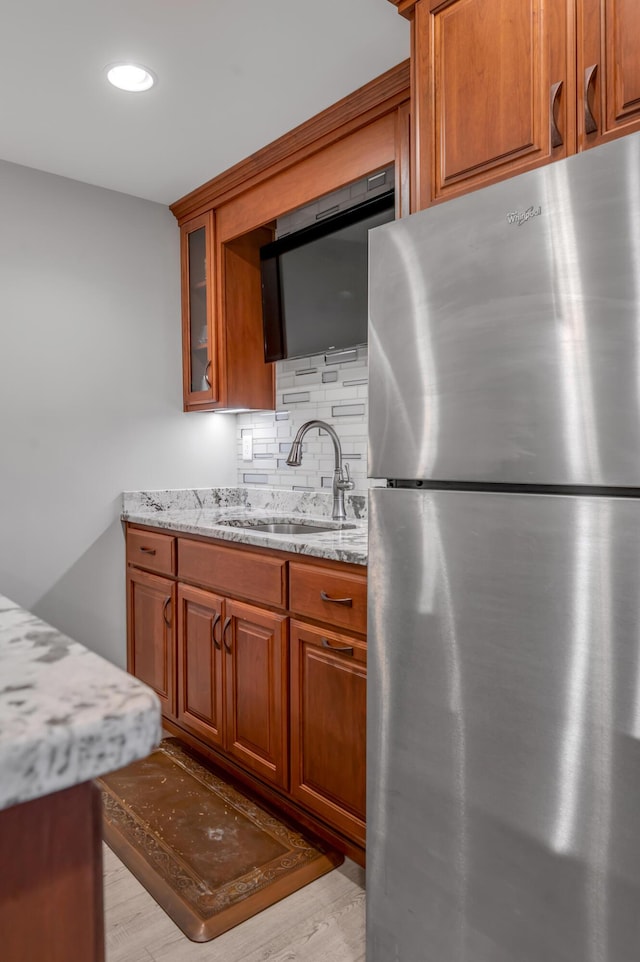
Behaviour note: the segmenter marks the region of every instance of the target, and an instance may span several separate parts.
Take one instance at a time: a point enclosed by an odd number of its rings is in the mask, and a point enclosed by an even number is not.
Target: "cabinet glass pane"
[[[206,278],[206,232],[204,227],[189,233],[188,238],[189,293],[190,315],[189,319],[190,333],[190,358],[191,380],[190,388],[192,392],[208,390],[210,386],[207,380],[209,359],[208,330],[207,319],[208,315],[207,300],[210,295],[207,289]]]

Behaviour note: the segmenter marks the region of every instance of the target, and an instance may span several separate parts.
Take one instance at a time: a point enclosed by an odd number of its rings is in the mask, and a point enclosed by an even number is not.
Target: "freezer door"
[[[376,489],[371,492],[369,584],[367,866],[367,962],[638,962],[640,950],[640,504],[630,499]]]
[[[640,486],[640,132],[381,227],[370,233],[370,331],[369,473],[371,477],[452,481]]]

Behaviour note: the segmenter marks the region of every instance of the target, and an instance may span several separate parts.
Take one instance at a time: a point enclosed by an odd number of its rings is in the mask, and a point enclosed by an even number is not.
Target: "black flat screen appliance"
[[[262,247],[260,251],[265,358],[267,362],[346,349],[367,342],[368,301],[368,230],[394,219],[394,194],[391,190],[302,229],[286,235]]]

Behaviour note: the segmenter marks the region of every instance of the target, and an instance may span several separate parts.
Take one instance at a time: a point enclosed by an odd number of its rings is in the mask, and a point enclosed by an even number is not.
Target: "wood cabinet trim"
[[[395,175],[396,219],[409,215],[411,208],[411,165],[410,161],[411,151],[411,114],[410,107],[408,103],[400,106],[396,112],[396,152]]]
[[[393,110],[409,97],[409,60],[407,59],[230,168],[172,204],[170,208],[180,223],[209,208],[216,206],[273,174],[275,170],[290,166],[360,127]]]
[[[408,19],[412,18],[415,7],[418,0],[389,0],[397,9],[399,14],[400,14]]]
[[[221,204],[216,208],[219,243],[223,244],[276,219],[280,216],[396,161],[396,112],[390,112],[324,148],[301,159],[295,166],[271,171],[258,185],[246,185],[245,189],[228,203]]]

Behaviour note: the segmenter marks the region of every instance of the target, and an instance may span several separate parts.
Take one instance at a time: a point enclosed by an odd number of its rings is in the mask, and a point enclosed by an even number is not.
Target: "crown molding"
[[[410,98],[410,61],[407,59],[307,121],[173,203],[170,208],[175,217],[182,222],[206,210],[217,206],[259,182],[388,113]]]

